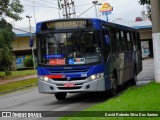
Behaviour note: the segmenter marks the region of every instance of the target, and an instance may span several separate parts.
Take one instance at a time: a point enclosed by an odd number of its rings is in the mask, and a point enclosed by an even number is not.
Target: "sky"
[[[29,25],[29,21],[27,17],[26,19],[26,15],[31,16],[32,16],[31,20],[31,24],[34,28],[35,26],[35,22],[45,21],[46,20],[57,19],[59,18],[58,9],[55,8],[58,8],[57,0],[24,0],[20,0],[21,3],[24,7],[24,12],[20,15],[23,19],[20,21],[16,22],[11,19],[6,18],[10,23],[14,24],[15,29],[16,28],[21,28],[30,26]],[[138,2],[140,0],[106,0],[112,7],[113,5],[113,10],[111,14],[109,16],[109,20],[110,22],[115,21],[122,20],[127,22],[132,21],[134,21],[136,17],[141,16],[141,11],[146,9],[145,8],[147,7],[139,5]],[[80,15],[82,13],[86,10],[93,5],[92,2],[94,0],[74,0],[76,8],[76,16]],[[89,18],[95,18],[96,16],[94,7],[93,7],[84,14],[80,17]],[[35,16],[34,18],[33,2],[34,1],[35,11]],[[100,19],[106,20],[104,19],[106,19],[104,15],[103,17],[101,14]],[[97,8],[98,10],[98,5]]]

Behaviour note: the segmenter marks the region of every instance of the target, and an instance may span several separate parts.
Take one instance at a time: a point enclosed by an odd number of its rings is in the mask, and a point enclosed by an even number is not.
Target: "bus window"
[[[118,51],[121,51],[121,47],[120,42],[121,44],[120,39],[120,31],[116,31],[116,39],[117,43]]]
[[[132,48],[132,46],[130,34],[129,32],[126,33],[127,37],[127,41],[128,49],[130,51],[134,50]]]
[[[118,52],[118,48],[117,43],[115,31],[116,30],[112,29],[110,31],[111,42],[112,52]]]
[[[141,45],[140,41],[141,43],[140,39],[140,35],[141,34],[137,33],[137,40],[136,38],[137,42],[138,45],[137,46],[138,50],[141,50]]]
[[[127,51],[127,47],[126,40],[124,35],[124,31],[121,31],[121,45],[122,51]]]
[[[134,37],[136,48],[136,50],[141,50],[140,37],[138,33],[134,33]]]
[[[109,31],[107,30],[103,30],[103,46],[104,50],[103,48],[104,54],[104,58],[106,62],[108,55],[110,51],[110,42]]]
[[[38,39],[40,42],[37,43],[37,47],[41,48],[42,49],[38,49],[38,62],[47,62],[47,61],[43,55],[47,54],[48,52],[47,47],[48,49],[48,45],[45,44],[45,37],[41,36],[39,36]]]
[[[134,33],[132,31],[130,34],[131,38],[132,46],[132,48],[133,51],[137,51],[136,50],[135,44],[136,46],[135,42]]]

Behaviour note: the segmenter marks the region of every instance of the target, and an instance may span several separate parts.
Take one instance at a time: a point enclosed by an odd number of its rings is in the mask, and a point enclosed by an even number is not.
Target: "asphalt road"
[[[67,99],[64,101],[57,101],[54,96],[55,95],[49,94],[39,94],[37,88],[30,88],[32,89],[20,91],[5,95],[1,96],[0,97],[0,111],[79,111],[89,107],[89,106],[106,101],[108,99],[110,99],[106,97],[105,99],[101,94],[88,93],[90,94],[69,94],[67,95]],[[143,71],[139,74],[138,79],[137,86],[141,86],[151,81],[152,80],[154,80],[153,63],[153,59],[148,59],[143,61]],[[23,119],[25,118],[14,118],[16,120]],[[40,120],[44,120],[41,118],[37,119]],[[46,119],[51,119],[53,120],[53,118],[48,118]]]

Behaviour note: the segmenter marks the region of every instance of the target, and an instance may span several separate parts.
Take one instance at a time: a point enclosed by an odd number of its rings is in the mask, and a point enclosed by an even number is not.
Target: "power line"
[[[84,16],[89,17],[91,17],[85,14],[83,14]],[[77,11],[77,10],[75,11],[80,14],[82,13],[78,12]]]
[[[56,6],[58,6],[58,4],[52,3],[44,0],[40,0],[46,3],[52,4]]]
[[[92,3],[86,3],[88,4],[83,4],[75,6],[76,7],[84,6],[94,4]]]
[[[11,28],[19,31],[21,31],[26,33],[30,33],[30,32],[23,30],[16,28]]]
[[[15,24],[14,28],[15,27],[20,28],[24,28],[24,26],[20,26]]]
[[[17,23],[21,23],[28,22],[28,20],[24,20],[20,21],[17,21]],[[33,21],[32,19],[31,21]]]
[[[94,5],[92,6],[79,15],[77,18],[79,17],[92,8]]]
[[[35,4],[37,4],[48,7],[53,7],[51,6],[50,6],[42,4],[35,2]],[[24,1],[32,2],[33,4],[33,1],[27,0]],[[59,9],[55,7],[54,7],[52,8]]]
[[[33,6],[35,7],[48,8],[52,8],[56,9],[58,8],[52,7],[48,7],[40,6]],[[34,7],[30,5],[24,5],[22,6],[32,7]]]

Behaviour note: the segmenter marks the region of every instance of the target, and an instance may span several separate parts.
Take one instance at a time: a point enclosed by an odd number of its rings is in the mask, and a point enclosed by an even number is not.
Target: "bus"
[[[142,70],[142,56],[140,40],[140,35],[137,29],[132,28],[108,22],[99,19],[83,18],[72,18],[68,19],[59,19],[46,21],[37,23],[36,29],[37,45],[37,56],[38,64],[37,68],[38,78],[38,88],[40,93],[49,94],[55,94],[56,100],[62,100],[66,99],[67,93],[94,92],[101,92],[110,91],[106,93],[108,93],[113,96],[116,94],[118,86],[123,85],[127,82],[131,81],[132,84],[136,84],[137,76]]]

